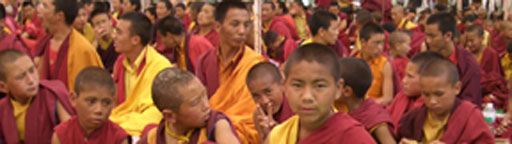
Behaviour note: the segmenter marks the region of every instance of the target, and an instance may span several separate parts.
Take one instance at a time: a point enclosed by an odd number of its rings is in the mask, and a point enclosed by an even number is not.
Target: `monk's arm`
[[[379,143],[388,144],[396,144],[396,142],[387,125],[379,125],[372,134],[379,142]]]
[[[221,119],[223,120],[219,120],[215,125],[215,139],[218,144],[238,144],[240,143],[238,139],[233,132],[231,126],[227,120],[225,119]]]
[[[61,123],[62,122],[63,122],[71,118],[71,116],[66,110],[63,106],[60,101],[57,101],[57,111],[58,117]]]
[[[265,140],[266,136],[263,131],[260,125],[259,126],[260,121],[257,118],[257,110],[255,110],[253,114],[253,119],[255,127],[258,133],[258,136],[260,140],[261,141]]]
[[[382,86],[383,96],[380,98],[376,99],[376,102],[382,104],[390,104],[393,98],[393,74],[391,66],[392,65],[388,62],[387,61],[385,65],[384,63],[383,72],[383,82]]]
[[[51,144],[60,144],[60,142],[57,135],[55,134],[57,133],[53,133],[51,141]]]

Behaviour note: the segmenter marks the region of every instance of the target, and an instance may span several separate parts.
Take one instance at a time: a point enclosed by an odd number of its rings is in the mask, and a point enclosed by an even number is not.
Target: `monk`
[[[339,28],[340,19],[334,14],[326,10],[319,10],[313,14],[309,23],[309,28],[311,32],[312,37],[308,39],[302,41],[299,45],[305,45],[311,43],[317,43],[325,45],[331,47],[338,55],[340,57],[346,56],[348,52],[345,52],[345,48],[344,48],[342,43],[338,40]]]
[[[430,51],[426,51],[428,52],[423,52],[419,53],[413,57],[412,57],[410,61],[405,69],[406,76],[402,79],[403,89],[394,97],[392,102],[387,108],[391,116],[392,121],[396,129],[393,131],[397,131],[398,122],[403,115],[413,109],[422,105],[423,105],[423,100],[421,97],[419,79],[419,70],[422,65],[431,60],[440,59],[444,59],[440,54]]]
[[[118,97],[117,100],[117,105],[113,110],[109,119],[118,124],[127,131],[127,133],[133,136],[140,136],[143,129],[147,124],[158,123],[162,116],[153,103],[150,92],[151,84],[157,73],[163,69],[171,66],[170,62],[163,56],[158,53],[154,48],[148,45],[150,38],[150,32],[151,24],[148,18],[141,13],[136,12],[126,13],[120,17],[119,21],[112,36],[116,51],[121,53],[114,66],[114,80],[116,84]]]
[[[51,80],[55,79],[59,80],[65,84],[69,91],[73,92],[73,84],[77,74],[85,67],[92,66],[103,67],[101,60],[95,49],[86,38],[71,26],[78,12],[78,5],[76,1],[62,0],[43,0],[39,2],[47,7],[43,7],[39,6],[38,12],[43,22],[43,25],[48,31],[47,35],[36,44],[35,60],[38,66],[41,79],[47,79]]]
[[[289,118],[294,115],[289,105],[286,97],[284,94],[283,87],[281,86],[282,78],[281,72],[279,70],[275,65],[269,62],[261,62],[252,67],[247,76],[246,84],[251,92],[253,100],[259,106],[254,112],[253,117],[258,134],[261,141],[264,141],[274,126],[281,123],[285,121]]]
[[[291,31],[286,25],[284,20],[279,18],[275,16],[276,7],[274,3],[270,1],[265,1],[262,6],[261,11],[262,23],[263,27],[263,32],[267,32],[269,30],[273,30],[277,32],[280,35],[290,38],[294,38],[291,33]]]
[[[370,66],[372,70],[373,80],[372,84],[366,94],[366,98],[370,98],[374,99],[376,103],[389,105],[392,100],[394,95],[398,90],[400,86],[398,79],[398,75],[396,77],[391,62],[388,57],[384,56],[382,53],[384,46],[385,41],[385,37],[384,30],[378,25],[372,22],[370,22],[363,27],[359,33],[359,37],[361,42],[361,52],[355,57],[365,60]]]
[[[87,67],[78,74],[75,83],[75,92],[72,92],[70,97],[72,104],[76,111],[77,115],[55,127],[55,131],[52,137],[52,144],[60,144],[83,143],[84,139],[88,143],[124,144],[128,144],[130,139],[129,135],[118,125],[108,119],[111,111],[116,106],[116,91],[115,84],[109,72],[97,67]]]
[[[276,4],[275,17],[282,20],[288,28],[290,30],[290,34],[291,34],[294,40],[300,40],[301,38],[299,36],[297,29],[297,27],[294,21],[292,16],[289,14],[288,9],[285,2],[279,2],[277,3]]]
[[[150,130],[147,135],[143,136],[139,143],[142,144],[159,144],[178,143],[199,144],[208,143],[231,144],[236,144],[240,143],[238,139],[234,128],[229,118],[221,112],[210,109],[208,101],[206,89],[199,80],[190,72],[177,68],[167,68],[158,73],[153,83],[152,90],[152,98],[163,117],[158,126]]]
[[[116,20],[122,15],[122,10],[123,8],[122,3],[123,5],[123,0],[111,0],[112,9],[113,9],[112,13],[112,17]]]
[[[166,57],[179,68],[190,71],[194,74],[196,66],[196,62],[200,55],[211,49],[215,49],[210,43],[210,42],[203,37],[198,35],[192,34],[188,34],[182,26],[183,25],[180,20],[173,16],[168,16],[159,20],[158,27],[158,31],[163,44],[166,46],[165,50],[167,51],[162,54]]]
[[[389,112],[385,109],[383,105],[378,104],[372,99],[365,99],[366,92],[370,87],[372,83],[372,73],[370,67],[364,60],[357,58],[344,58],[340,60],[340,73],[343,83],[342,93],[339,99],[335,100],[334,106],[336,109],[341,111],[343,106],[347,108],[345,112],[349,114],[353,118],[361,123],[369,133],[373,136],[374,140],[380,143],[392,144],[396,143],[394,139],[393,132],[394,125],[393,124]]]
[[[388,39],[388,42],[390,46],[390,50],[389,52],[390,58],[397,71],[396,71],[399,77],[399,80],[402,80],[405,76],[405,72],[406,66],[409,61],[409,59],[407,56],[409,52],[411,49],[410,47],[411,39],[407,33],[398,31],[392,32]]]
[[[108,10],[109,9],[105,9],[95,8],[90,14],[90,18],[89,20],[93,27],[95,31],[96,36],[95,37],[95,42],[92,43],[95,44],[97,53],[98,53],[105,67],[105,69],[111,73],[113,72],[114,63],[119,55],[115,50],[114,44],[112,38],[113,28],[112,24],[110,20],[110,16]]]
[[[439,59],[435,60],[429,60],[429,62],[420,68],[420,85],[421,93],[424,104],[420,107],[415,108],[404,115],[399,122],[398,136],[401,144],[408,144],[421,142],[424,143],[481,143],[494,144],[494,138],[485,121],[480,110],[479,106],[475,105],[470,102],[457,97],[462,87],[462,83],[460,82],[456,66],[449,59]]]
[[[156,5],[156,15],[158,20],[160,20],[172,14],[172,12],[173,8],[171,3],[169,2],[171,1],[159,1]]]
[[[504,71],[505,79],[509,81],[512,76],[512,42],[509,42],[506,47],[507,53],[501,59],[501,64]]]
[[[29,48],[25,45],[21,39],[14,34],[10,34],[4,30],[0,30],[0,50],[13,49],[19,50],[20,51],[32,58],[32,53]],[[0,4],[0,26],[1,28],[5,27],[5,18],[6,14],[5,9],[2,4],[1,6]]]
[[[8,94],[0,100],[0,116],[3,120],[0,120],[0,143],[5,143],[9,144],[13,143],[42,144],[50,144],[53,132],[53,128],[60,123],[68,119],[75,113],[69,101],[69,94],[62,82],[55,80],[51,81],[45,80],[40,80],[35,66],[30,57],[17,50],[5,50],[0,52],[0,92]]]
[[[34,40],[38,40],[45,36],[45,32],[43,25],[42,27],[42,22],[40,18],[38,17],[38,13],[36,12],[36,8],[32,3],[32,2],[27,1],[22,3],[22,20],[20,24],[22,25],[21,30],[21,36],[25,38],[28,38]]]
[[[308,21],[308,13],[307,8],[303,3],[301,0],[293,0],[292,4],[291,2],[290,14],[293,18],[294,21],[296,25],[296,30],[298,34],[300,39],[304,39],[309,38]]]
[[[321,143],[375,143],[371,136],[369,135],[361,124],[346,114],[342,112],[335,113],[332,108],[333,103],[343,94],[343,79],[340,78],[340,68],[337,55],[329,48],[320,44],[313,43],[302,46],[296,49],[290,56],[284,70],[285,79],[283,83],[285,92],[291,109],[297,114],[274,128],[273,128],[265,142],[270,144]]]
[[[502,21],[501,24],[500,28],[497,29],[493,38],[491,42],[491,47],[495,49],[498,53],[500,57],[504,57],[502,56],[505,55],[506,51],[506,44],[510,41],[512,40],[512,22],[506,21]]]
[[[279,63],[279,64],[283,64],[286,60],[287,58],[297,46],[295,42],[292,38],[288,38],[280,35],[276,32],[272,30],[270,30],[264,33],[263,37],[264,43],[267,49],[266,54],[269,58]]]
[[[465,46],[469,52],[471,52],[476,59],[479,64],[480,68],[484,72],[483,75],[494,73],[498,74],[503,77],[504,75],[501,65],[498,53],[492,48],[486,46],[482,44],[482,41],[484,41],[484,29],[479,25],[475,24],[466,28],[465,37],[466,35],[466,41]]]
[[[259,141],[252,117],[253,113],[257,106],[252,99],[251,94],[245,83],[247,74],[250,68],[254,65],[260,62],[265,61],[264,57],[245,46],[249,29],[248,25],[252,22],[249,17],[249,13],[244,4],[240,2],[225,1],[218,4],[215,10],[215,24],[220,36],[219,48],[207,51],[198,61],[198,65],[196,70],[196,74],[205,86],[206,85],[211,108],[221,111],[227,115],[231,119],[240,139],[241,143],[259,143]]]
[[[481,75],[479,66],[474,56],[469,52],[460,46],[454,43],[453,39],[456,29],[456,22],[454,18],[451,14],[445,13],[436,13],[428,18],[425,29],[426,35],[427,35],[426,42],[430,50],[436,52],[440,54],[447,59],[448,59],[457,66],[462,86],[460,93],[458,95],[459,98],[469,101],[476,105],[480,106],[482,98],[481,94],[480,79]]]
[[[220,38],[218,33],[214,25],[215,20],[214,17],[215,6],[213,4],[209,3],[205,3],[201,9],[198,15],[197,22],[199,27],[199,31],[197,34],[204,37],[205,38],[211,43],[214,48],[217,48],[219,44]]]
[[[198,15],[201,9],[204,4],[204,2],[200,1],[195,1],[197,2],[193,2],[189,3],[189,13],[190,23],[187,27],[187,32],[192,33],[197,33],[199,31],[199,27],[197,22],[198,18]]]
[[[122,10],[122,12],[123,14],[131,12],[140,12],[141,6],[141,1],[137,0],[121,0],[122,2],[121,6]],[[119,19],[122,15],[118,15]]]
[[[394,23],[397,27],[397,30],[410,30],[417,27],[417,25],[410,21],[405,17],[405,13],[406,14],[404,9],[403,6],[399,5],[395,5],[391,10],[391,17]]]
[[[87,4],[83,3],[79,3],[79,6],[78,13],[73,23],[73,28],[79,32],[91,43],[93,42],[95,34],[94,32],[95,32],[91,25],[88,22],[89,16],[85,6]]]
[[[166,54],[164,54],[166,50],[158,31],[159,23],[162,19],[172,14],[172,4],[167,0],[161,0],[163,1],[159,1],[156,6],[155,11],[156,16],[154,21],[153,22],[153,26],[151,30],[152,32],[152,42],[155,43],[156,43],[156,48],[158,52],[164,55]]]
[[[187,10],[185,4],[184,4],[180,2],[181,3],[175,4],[174,15],[176,17],[180,19],[184,24],[185,29],[188,29],[189,24],[190,26],[191,21],[190,17],[188,13],[185,11]]]

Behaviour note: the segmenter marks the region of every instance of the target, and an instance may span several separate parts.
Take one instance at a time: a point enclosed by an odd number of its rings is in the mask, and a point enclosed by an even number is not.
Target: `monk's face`
[[[112,0],[111,3],[113,7],[114,11],[120,11],[121,9],[121,0]]]
[[[482,42],[484,38],[482,37],[484,36],[479,36],[476,31],[472,31],[474,32],[468,32],[464,35],[466,35],[466,42],[465,46],[470,52],[475,53],[476,53],[482,50],[483,46]]]
[[[105,87],[93,86],[85,86],[82,91],[80,91],[78,95],[74,94],[71,94],[72,105],[76,109],[78,118],[81,126],[83,128],[87,131],[88,130],[93,130],[98,128],[102,126],[103,124],[108,118],[111,112],[115,105],[115,95],[112,90]]]
[[[266,3],[265,2],[262,6],[262,12],[261,10],[262,19],[264,22],[268,22],[272,20],[274,16],[274,9],[272,9],[272,4]]]
[[[130,21],[121,19],[116,26],[114,32],[113,31],[112,37],[114,44],[116,52],[121,53],[128,53],[132,51],[133,51],[133,47],[134,47],[138,44],[140,44],[139,37],[134,34],[131,31],[130,26],[131,28],[131,23]]]
[[[443,54],[444,53],[448,53],[445,51],[451,51],[448,49],[449,45],[452,45],[452,40],[451,42],[452,33],[450,32],[446,32],[444,35],[439,29],[439,24],[429,24],[425,26],[426,39],[426,43],[429,47],[429,50]]]
[[[276,114],[280,109],[283,102],[283,89],[279,81],[274,80],[273,76],[269,74],[267,74],[262,77],[255,79],[248,83],[248,87],[251,92],[252,95],[255,102],[267,113]]]
[[[247,40],[248,33],[251,26],[251,20],[250,22],[248,11],[244,9],[234,8],[232,8],[228,10],[224,19],[219,25],[220,45],[223,45],[231,47],[242,47],[245,45],[245,41]]]
[[[385,41],[385,37],[384,33],[380,33],[382,34],[374,34],[367,40],[361,39],[361,43],[362,51],[363,54],[369,56],[374,57],[382,53],[382,52],[384,48]]]
[[[53,4],[53,0],[41,0],[37,8],[38,14],[38,15],[41,19],[45,28],[50,28],[54,23],[58,21],[59,18],[63,18],[63,12],[55,13],[55,5]]]
[[[406,57],[409,52],[411,48],[410,47],[410,38],[406,36],[402,38],[406,41],[403,42],[394,44],[392,49],[396,50],[397,54],[401,57]]]
[[[433,77],[429,76],[425,76],[420,78],[420,82],[421,94],[424,102],[427,107],[431,113],[438,117],[443,117],[450,113],[451,109],[452,110],[455,98],[459,93],[461,85],[459,81],[455,84],[448,83],[446,76]]]
[[[31,97],[35,96],[38,92],[39,84],[39,76],[37,70],[34,65],[31,59],[27,56],[22,56],[17,59],[13,62],[8,63],[4,64],[5,77],[5,81],[0,81],[0,87],[2,92],[7,93],[11,95],[16,99],[22,99],[27,100]]]
[[[110,36],[112,33],[112,25],[109,16],[105,13],[103,13],[92,17],[91,21],[94,28],[96,34],[101,38],[110,37]]]
[[[179,111],[176,116],[176,122],[188,128],[197,128],[205,126],[210,114],[209,102],[207,96],[206,89],[198,79],[196,77],[187,84],[189,85],[182,86],[178,91],[178,92],[182,99],[182,103],[180,107]]]
[[[184,9],[181,7],[176,7],[175,10],[175,16],[178,18],[183,18],[185,15],[185,9]]]
[[[122,6],[121,5],[124,14],[125,13],[136,11],[135,10],[136,6],[131,4],[130,0],[124,0]]]
[[[404,13],[403,8],[393,8],[391,12],[391,18],[392,18],[394,23],[398,25],[404,17]]]
[[[324,65],[317,62],[309,62],[304,60],[304,61],[299,62],[290,67],[290,70],[284,84],[285,89],[285,93],[288,99],[291,109],[300,116],[300,122],[304,124],[315,124],[322,123],[332,115],[332,111],[331,107],[336,99],[340,98],[342,85],[335,81],[330,69]]]
[[[330,6],[328,7],[328,11],[334,14],[338,15],[339,11],[339,9],[337,5],[335,6]]]
[[[87,23],[87,12],[85,8],[80,8],[78,12],[78,14],[74,21],[73,26],[76,29],[82,31]]]
[[[320,35],[328,45],[333,45],[335,44],[338,37],[340,25],[340,21],[338,20],[334,20],[330,22],[330,25],[328,29],[326,29],[320,28],[318,34],[316,35]]]
[[[161,19],[169,15],[170,13],[171,15],[171,10],[167,9],[167,8],[164,2],[162,1],[160,2],[158,2],[156,8],[156,12],[158,20],[159,19]]]
[[[215,10],[214,6],[213,6],[209,4],[205,4],[201,9],[201,11],[199,12],[197,21],[199,25],[204,26],[212,25],[214,21],[214,10]]]
[[[403,90],[405,95],[408,96],[414,96],[412,97],[418,96],[421,94],[420,91],[420,86],[419,79],[420,77],[418,72],[419,70],[418,66],[414,63],[413,62],[409,62],[406,67],[405,71],[406,75],[403,79],[402,81],[403,83]]]

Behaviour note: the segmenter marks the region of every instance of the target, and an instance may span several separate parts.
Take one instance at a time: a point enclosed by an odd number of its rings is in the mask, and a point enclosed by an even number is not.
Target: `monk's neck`
[[[352,98],[348,100],[346,104],[348,109],[348,113],[349,113],[359,108],[361,104],[362,104],[364,100],[362,99],[356,98]]]
[[[166,131],[165,138],[167,143],[176,143],[180,140],[179,139],[175,137],[186,137],[188,132],[189,132],[190,128],[186,128],[181,125],[175,123],[173,124],[168,124],[165,130]],[[173,133],[171,134],[168,133]],[[173,134],[174,134],[174,136],[172,135]]]
[[[53,39],[58,41],[62,41],[67,38],[70,33],[71,33],[72,29],[71,27],[67,26],[68,27],[63,27],[57,30],[52,31],[51,33],[53,36],[52,40]]]
[[[317,35],[312,37],[312,42],[321,44],[327,46],[329,45],[321,38],[319,38],[321,37]]]
[[[78,120],[77,118],[78,124],[79,122],[80,128],[84,131],[86,139],[87,137],[88,136],[96,129],[92,128],[88,128],[83,124],[82,123],[79,118]]]
[[[319,128],[332,116],[334,112],[332,111],[329,112],[329,113],[324,116],[324,117],[319,119],[318,121],[312,122],[302,122],[299,117],[299,132],[298,141],[300,141],[306,138],[313,132]]]
[[[267,20],[262,24],[266,27],[264,28],[268,28],[272,22],[273,19],[268,19],[270,20]]]
[[[137,45],[135,49],[134,47],[134,50],[130,52],[126,53],[125,52],[126,58],[132,67],[133,66],[135,65],[135,61],[139,55],[140,55],[144,48],[142,45]]]
[[[378,55],[367,55],[361,52],[361,58],[366,61],[369,62],[378,57]]]
[[[220,45],[220,51],[219,49],[220,53],[219,54],[222,58],[224,63],[222,64],[225,65],[232,59],[233,59],[240,48],[241,47],[235,47],[223,45]]]
[[[213,30],[213,25],[209,24],[211,25],[201,26],[200,25],[199,34],[199,35],[204,36],[208,34],[209,32]]]
[[[11,100],[16,102],[22,105],[26,105],[26,104],[30,103],[31,100],[33,96],[28,98],[21,98],[19,97],[11,96]]]
[[[447,48],[442,50],[441,51],[440,53],[443,57],[448,58],[452,55],[453,52],[455,52],[455,48],[454,44],[448,44]],[[452,43],[451,41],[450,43]]]

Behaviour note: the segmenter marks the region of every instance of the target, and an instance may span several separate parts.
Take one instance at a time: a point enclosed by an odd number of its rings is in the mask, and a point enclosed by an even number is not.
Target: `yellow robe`
[[[75,79],[78,74],[82,69],[90,66],[94,66],[104,68],[103,64],[96,50],[89,41],[85,38],[77,31],[73,28],[69,41],[69,45],[67,62],[68,70],[67,75],[68,73],[68,81],[67,85],[70,92],[74,92],[74,87]]]

